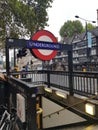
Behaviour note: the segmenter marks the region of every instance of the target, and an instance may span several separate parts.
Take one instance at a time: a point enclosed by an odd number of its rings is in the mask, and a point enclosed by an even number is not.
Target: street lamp
[[[85,21],[86,23],[89,22],[96,23],[96,21],[93,21],[82,18],[76,15],[75,17]]]
[[[87,28],[87,22],[91,23],[89,22],[94,23],[96,23],[96,21],[93,21],[82,18],[77,15],[76,14],[75,18],[78,18],[84,21],[85,21],[85,23],[86,35],[87,36],[88,29]],[[87,40],[87,39],[86,38],[86,40]]]
[[[90,23],[96,23],[96,21],[92,21],[82,18],[77,15],[76,14],[75,18],[78,18],[84,21],[85,21],[85,28],[86,34],[85,32],[86,38],[86,43],[88,39],[87,33],[88,33],[87,23],[90,22],[88,23],[92,22]],[[87,45],[87,62],[89,60],[90,48],[89,46],[88,48],[88,42]]]

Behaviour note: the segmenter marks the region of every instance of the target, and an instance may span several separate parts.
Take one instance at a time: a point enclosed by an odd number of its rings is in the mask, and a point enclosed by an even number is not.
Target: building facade
[[[86,70],[89,71],[94,71],[98,70],[98,27],[96,27],[96,28],[90,31],[91,35],[91,46],[89,47],[88,43],[88,39],[89,39],[86,34],[88,33],[83,33],[79,35],[75,35],[74,37],[69,39],[65,39],[64,44],[71,44],[72,46],[73,62],[73,69],[76,70],[80,71],[84,69],[84,66]],[[52,63],[56,63],[60,62],[65,65],[66,69],[68,69],[67,64],[68,66],[68,56],[66,51],[58,51],[58,53],[56,57],[52,60]]]

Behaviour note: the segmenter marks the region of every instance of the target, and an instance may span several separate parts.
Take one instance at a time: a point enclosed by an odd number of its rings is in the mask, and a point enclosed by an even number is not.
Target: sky
[[[49,26],[45,28],[47,30],[54,34],[55,37],[58,37],[59,41],[60,39],[59,31],[61,27],[62,25],[63,27],[64,22],[67,22],[69,20],[80,20],[82,22],[83,26],[85,26],[85,22],[86,21],[75,18],[76,15],[78,15],[78,16],[87,20],[94,21],[95,21],[97,22],[93,25],[97,26],[98,25],[97,20],[97,14],[98,4],[98,0],[54,0],[54,2],[52,4],[52,8],[49,8],[48,11],[48,15],[49,19],[48,24]]]

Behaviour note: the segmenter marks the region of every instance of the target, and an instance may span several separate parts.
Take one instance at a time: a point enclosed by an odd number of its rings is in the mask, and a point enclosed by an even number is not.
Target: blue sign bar
[[[28,42],[27,40],[27,48],[30,48],[35,49],[33,48],[38,49],[42,49],[55,50],[61,50],[62,46],[61,44],[48,42],[42,41],[29,40]]]
[[[91,33],[89,32],[87,32],[88,42],[88,47],[91,48],[92,46],[92,42]]]

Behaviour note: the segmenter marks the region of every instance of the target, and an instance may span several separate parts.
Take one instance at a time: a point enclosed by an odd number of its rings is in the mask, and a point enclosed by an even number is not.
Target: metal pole
[[[9,62],[9,52],[8,43],[8,39],[6,37],[6,47],[5,45],[6,52],[5,50],[6,54],[6,71],[7,75],[9,75],[9,71],[10,67]]]
[[[15,46],[14,48],[14,68],[16,65],[16,57],[15,50]]]
[[[70,90],[68,91],[70,91],[70,95],[71,95],[75,94],[73,92],[73,64],[72,51],[72,44],[71,46],[71,50],[69,51],[68,52],[68,65],[69,69],[68,67],[69,71],[69,86]]]
[[[87,69],[89,72],[90,68],[90,61],[91,63],[90,59],[90,55],[91,49],[88,44],[88,34],[87,21],[86,22],[86,38],[87,50]]]
[[[86,66],[87,68],[87,72],[89,69],[89,50],[87,40],[88,40],[87,33],[88,32],[87,25],[87,21],[85,21],[85,28],[86,34],[86,38],[87,50],[87,62]]]

